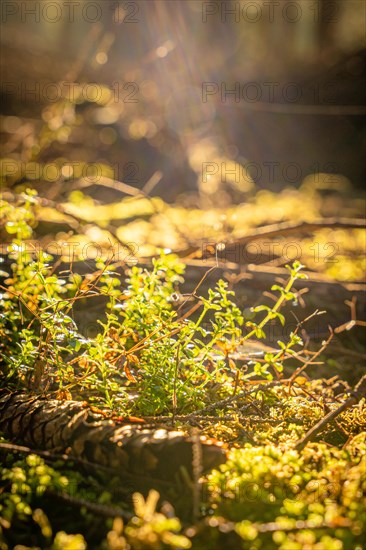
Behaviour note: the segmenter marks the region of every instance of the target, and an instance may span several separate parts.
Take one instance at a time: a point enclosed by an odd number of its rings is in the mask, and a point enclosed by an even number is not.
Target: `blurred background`
[[[362,218],[366,217],[363,186],[365,178],[365,0],[245,0],[239,1],[95,0],[8,0],[1,3],[1,147],[0,174],[4,199],[15,202],[20,193],[31,186],[41,197],[32,239],[65,263],[81,259],[84,272],[96,268],[92,260],[112,250],[113,259],[143,263],[161,248],[173,249],[192,267],[187,287],[191,291],[211,264],[223,260],[216,277],[225,276],[232,288],[237,285],[244,308],[257,302],[276,277],[287,277],[284,266],[297,258],[308,268],[312,289],[309,312],[320,306],[334,313],[315,329],[322,339],[330,321],[334,327],[349,320],[350,308],[345,301],[357,298],[358,316],[365,313],[365,235]],[[15,218],[0,235],[2,243],[9,243],[17,223]],[[261,230],[270,224],[272,232],[259,239]],[[230,245],[214,249],[220,241]]]
[[[334,188],[362,187],[365,176],[365,129],[363,124],[365,83],[365,0],[265,0],[212,2],[170,0],[122,1],[110,0],[67,2],[61,0],[13,1],[2,2],[1,63],[2,85],[2,143],[5,157],[25,162],[74,161],[112,166],[116,179],[141,189],[158,170],[152,193],[170,202],[198,193],[205,204],[222,205],[240,201],[255,188],[274,189],[300,185],[310,174],[329,174],[316,179],[320,186]],[[105,189],[90,189],[96,199],[114,200],[116,194]],[[6,175],[12,180],[12,164]],[[61,186],[64,194],[70,190],[66,185]]]

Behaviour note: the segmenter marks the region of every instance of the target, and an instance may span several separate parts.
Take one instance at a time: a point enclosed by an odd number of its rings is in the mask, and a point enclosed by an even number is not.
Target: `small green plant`
[[[261,306],[252,309],[251,319],[246,319],[236,304],[234,292],[228,290],[226,282],[219,280],[215,288],[208,290],[208,296],[196,296],[200,310],[196,319],[180,316],[175,304],[179,297],[179,285],[183,284],[184,266],[175,255],[162,253],[152,260],[152,271],[133,266],[124,286],[112,265],[99,261],[95,278],[84,278],[71,272],[67,278],[59,278],[52,267],[52,257],[39,250],[24,252],[24,244],[31,237],[37,203],[36,195],[31,192],[21,195],[21,209],[3,201],[5,229],[16,237],[9,245],[9,256],[13,261],[1,299],[2,312],[0,329],[6,338],[17,335],[4,352],[5,372],[8,378],[28,387],[48,387],[61,390],[77,389],[79,395],[85,395],[110,408],[121,408],[137,414],[187,413],[204,407],[216,399],[230,396],[234,384],[243,383],[254,375],[270,379],[282,372],[284,359],[297,355],[293,348],[302,344],[298,335],[293,332],[287,342],[279,342],[279,353],[267,353],[262,362],[248,362],[246,374],[240,373],[230,355],[250,338],[264,339],[266,325],[276,318],[284,325],[285,319],[280,309],[284,302],[297,299],[292,287],[296,280],[304,277],[300,262],[288,267],[290,276],[285,287],[274,285],[271,290],[280,294],[273,307]],[[99,319],[100,331],[92,338],[84,338],[73,319],[73,306],[77,299],[99,294],[106,297],[105,320]],[[256,323],[254,316],[264,311],[266,316]]]
[[[39,533],[38,540],[42,542],[42,547],[52,550],[68,548],[72,550],[86,550],[85,540],[82,535],[67,535],[63,530],[54,534],[48,517],[39,505],[47,491],[63,493],[67,490],[70,480],[52,467],[46,464],[42,458],[34,454],[29,454],[26,458],[14,461],[11,467],[2,468],[0,480],[1,489],[0,494],[0,549],[6,550],[10,547],[4,542],[10,534],[10,541],[14,536],[13,530],[15,525],[19,537],[28,544],[34,538],[38,528]]]
[[[187,537],[180,533],[182,529],[181,521],[176,517],[168,517],[163,513],[156,510],[160,494],[156,491],[151,489],[146,499],[139,493],[134,493],[134,500],[135,516],[125,527],[122,520],[118,518],[114,520],[112,528],[107,535],[103,548],[106,550],[118,550],[122,548],[133,548],[151,550],[167,548],[172,549],[187,549],[191,548],[191,542]]]
[[[365,442],[364,434],[359,434],[347,449],[341,450],[321,444],[312,444],[300,454],[294,450],[282,451],[274,446],[252,447],[248,445],[244,448],[231,451],[227,462],[209,476],[207,487],[208,498],[218,518],[222,516],[235,523],[235,530],[243,542],[243,548],[276,548],[287,550],[304,547],[305,543],[314,549],[361,548],[362,532],[366,523],[365,479],[362,473],[366,467]],[[357,452],[352,451],[352,445]]]

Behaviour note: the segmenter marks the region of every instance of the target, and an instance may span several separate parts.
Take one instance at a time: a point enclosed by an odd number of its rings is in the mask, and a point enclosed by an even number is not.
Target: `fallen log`
[[[152,426],[142,423],[120,423],[107,419],[103,415],[92,411],[86,402],[64,401],[2,390],[0,394],[0,430],[8,440],[27,445],[34,449],[65,453],[71,458],[109,468],[116,475],[122,477],[131,475],[159,481],[174,482],[182,466],[185,468],[189,476],[193,478],[193,449],[197,441],[201,448],[202,463],[201,471],[206,472],[225,462],[226,456],[219,442],[202,437],[194,438],[179,430],[170,429],[166,427]]]

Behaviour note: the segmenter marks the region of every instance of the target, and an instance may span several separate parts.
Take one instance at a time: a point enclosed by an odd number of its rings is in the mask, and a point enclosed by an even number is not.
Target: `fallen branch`
[[[128,521],[134,516],[134,515],[124,510],[119,507],[109,506],[98,503],[94,503],[90,501],[71,496],[65,493],[56,492],[48,490],[47,489],[46,494],[61,501],[66,504],[70,505],[77,508],[84,508],[98,516],[109,517],[120,517]]]
[[[324,218],[326,219],[317,220],[310,222],[303,222],[299,223],[289,222],[282,222],[257,228],[254,232],[248,235],[231,240],[234,244],[244,244],[253,240],[286,234],[286,236],[291,233],[297,233],[312,232],[323,228],[338,229],[366,229],[366,219],[350,218]]]
[[[341,527],[349,529],[353,524],[352,520],[346,517],[338,516],[335,521],[329,520],[324,520],[320,522],[311,519],[307,520],[298,520],[289,524],[286,524],[280,521],[276,522],[260,523],[252,522],[251,526],[259,532],[257,533],[272,533],[280,531],[287,532],[292,532],[312,529],[310,530],[335,529]],[[225,533],[233,532],[237,530],[237,524],[222,517],[216,517],[212,518],[206,518],[198,526],[198,530],[202,532],[207,526],[207,525],[211,527],[213,521],[223,529],[219,530]]]
[[[294,222],[282,222],[268,225],[256,228],[252,233],[226,241],[224,244],[228,246],[239,245],[243,245],[252,241],[265,238],[269,238],[281,235],[286,235],[297,233],[313,232],[317,230],[326,228],[333,229],[366,229],[366,220],[357,218],[337,218],[333,217],[309,222],[304,221],[300,223]],[[184,250],[178,252],[181,257],[188,256],[192,258],[199,258],[203,256],[202,252],[203,246]],[[211,242],[212,245],[216,244]]]
[[[341,406],[334,410],[329,413],[323,418],[313,427],[309,430],[305,436],[294,446],[297,451],[301,451],[306,445],[310,441],[320,432],[322,431],[326,424],[327,424],[333,420],[343,412],[360,401],[364,397],[366,396],[366,375],[364,375],[355,387],[350,396]]]
[[[17,445],[16,444],[0,442],[0,452],[3,448],[3,450],[16,453],[27,454],[33,454],[41,457],[46,461],[54,460],[55,461],[61,460],[65,462],[68,461],[79,464],[85,467],[98,469],[103,470],[110,474],[114,473],[111,468],[85,460],[78,458],[74,456],[70,456],[66,453],[60,454],[52,453],[48,451],[44,451],[36,449],[32,449],[29,447]]]

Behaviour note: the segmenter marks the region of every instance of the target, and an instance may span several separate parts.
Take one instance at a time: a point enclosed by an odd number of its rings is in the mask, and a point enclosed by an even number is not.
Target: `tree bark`
[[[192,479],[193,439],[182,431],[140,423],[119,423],[106,419],[103,415],[92,411],[86,403],[74,401],[63,401],[18,393],[10,393],[3,390],[0,394],[0,429],[10,441],[25,444],[32,448],[66,453],[69,457],[110,468],[117,475],[123,476],[130,474],[163,481],[173,482],[181,467],[184,466]],[[201,437],[199,443],[202,449],[202,471],[206,472],[225,461],[225,453],[219,444]]]

